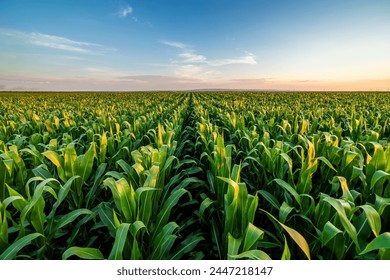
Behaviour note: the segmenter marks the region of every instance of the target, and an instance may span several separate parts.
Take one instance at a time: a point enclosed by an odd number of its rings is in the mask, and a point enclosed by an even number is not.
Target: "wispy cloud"
[[[17,30],[9,29],[0,29],[0,34],[18,39],[25,43],[37,46],[40,46],[68,52],[74,52],[88,54],[94,54],[103,52],[108,51],[115,51],[115,49],[105,47],[99,44],[74,40],[67,38],[59,36],[46,34],[35,32],[25,32]]]
[[[104,66],[95,65],[93,66],[88,66],[80,68],[79,71],[80,76],[94,78],[113,79],[118,76],[125,75],[131,75],[132,73],[127,70]]]
[[[78,41],[71,40],[63,37],[57,36],[38,33],[33,32],[33,33],[26,34],[30,41],[32,45],[42,46],[50,48],[62,50],[67,51],[80,52],[85,53],[90,52],[90,47],[100,47],[100,45],[96,44]]]
[[[88,66],[90,67],[85,67],[80,70],[84,71],[88,73],[101,74],[103,74],[112,73],[113,69],[108,67],[94,67]]]
[[[125,6],[120,8],[119,12],[118,13],[119,17],[120,17],[124,18],[131,14],[132,14],[133,10],[133,8],[131,6],[127,5]]]
[[[174,41],[161,41],[162,44],[172,47],[180,49],[185,49],[189,48],[189,46],[183,43]]]
[[[249,52],[247,52],[245,56],[237,58],[228,59],[224,59],[209,61],[210,65],[216,66],[220,66],[232,64],[245,64],[256,65],[257,63],[255,55]]]
[[[253,65],[257,64],[256,58],[254,54],[246,51],[246,55],[241,57],[235,58],[218,59],[216,60],[207,59],[204,55],[199,54],[193,49],[188,45],[181,42],[171,41],[161,41],[162,44],[179,49],[181,51],[178,55],[181,59],[181,63],[202,63],[207,64],[213,66],[220,66],[232,64],[249,64]]]
[[[207,58],[205,56],[201,55],[191,52],[184,52],[179,54],[179,57],[182,58],[182,62],[187,63],[200,63],[207,62]]]
[[[239,64],[256,65],[257,63],[255,55],[247,51],[244,56],[240,57],[219,59],[210,59],[203,55],[198,53],[194,48],[187,44],[181,42],[173,41],[161,41],[161,43],[170,47],[174,48],[178,50],[177,57],[171,61],[170,65],[175,67],[174,72],[176,75],[184,77],[194,77],[208,79],[213,79],[222,77],[221,76],[216,68],[227,65]]]

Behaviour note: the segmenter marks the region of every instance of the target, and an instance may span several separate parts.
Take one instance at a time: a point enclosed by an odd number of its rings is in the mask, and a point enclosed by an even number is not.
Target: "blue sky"
[[[0,0],[0,90],[170,90],[209,88],[313,90],[390,90],[390,0],[297,0],[293,1],[281,0],[119,0]]]

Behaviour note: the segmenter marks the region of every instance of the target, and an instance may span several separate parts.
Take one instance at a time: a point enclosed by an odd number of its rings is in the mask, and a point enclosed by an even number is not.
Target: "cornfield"
[[[112,260],[243,259],[390,259],[390,112],[390,93],[371,93],[223,92],[141,92],[137,93],[0,93],[0,259],[108,259]]]

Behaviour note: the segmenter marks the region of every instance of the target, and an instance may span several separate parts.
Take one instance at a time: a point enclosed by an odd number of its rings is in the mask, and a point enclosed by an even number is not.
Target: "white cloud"
[[[247,53],[247,55],[242,57],[230,59],[226,59],[214,60],[208,62],[210,65],[215,66],[220,66],[232,64],[243,64],[256,65],[257,63],[257,62],[254,55],[251,53]]]
[[[211,66],[222,66],[232,64],[248,64],[253,65],[257,64],[256,58],[254,54],[247,52],[245,56],[236,58],[231,58],[212,60],[208,59],[204,55],[198,54],[195,50],[191,49],[189,45],[180,42],[172,41],[161,41],[162,44],[182,50],[178,55],[182,59],[179,61],[174,61],[174,63],[192,63],[207,64]]]
[[[178,76],[183,77],[193,77],[197,76],[202,73],[203,69],[201,66],[199,66],[191,64],[184,64],[186,65],[181,65],[175,70],[175,74]]]
[[[133,8],[131,6],[127,5],[127,6],[122,7],[119,12],[119,16],[123,18],[127,17],[129,15],[133,12]]]
[[[248,52],[242,57],[219,59],[210,59],[203,55],[198,53],[193,48],[186,44],[181,42],[173,41],[161,41],[162,44],[178,49],[177,59],[171,61],[170,66],[173,66],[175,75],[183,77],[194,77],[204,79],[219,79],[221,76],[219,72],[215,68],[227,65],[239,64],[256,65],[257,63],[256,58],[254,54]]]
[[[33,32],[26,34],[31,44],[39,46],[42,46],[61,50],[86,53],[90,51],[87,47],[95,47],[100,45],[90,43],[71,40],[63,37],[38,33]]]
[[[183,58],[183,61],[181,62],[190,63],[197,63],[206,62],[207,60],[207,58],[205,56],[194,53],[189,51],[189,52],[180,53],[179,56],[179,57]]]
[[[88,42],[78,41],[72,40],[64,37],[46,34],[35,32],[30,32],[30,33],[17,30],[9,29],[0,29],[0,34],[3,35],[12,37],[22,41],[22,42],[27,43],[33,45],[45,47],[64,51],[73,52],[94,54],[106,51],[115,51],[115,49],[105,47],[99,44],[92,43]]]
[[[180,42],[170,41],[161,41],[162,44],[176,48],[181,49],[185,49],[189,48],[189,46],[185,44]]]

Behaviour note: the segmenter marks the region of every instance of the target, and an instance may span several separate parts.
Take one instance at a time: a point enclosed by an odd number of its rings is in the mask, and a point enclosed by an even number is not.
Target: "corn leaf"
[[[228,254],[227,258],[230,260],[234,260],[235,258],[234,256],[238,255],[239,249],[243,239],[235,238],[229,233],[228,234]]]
[[[93,217],[95,217],[95,213],[88,209],[76,209],[78,210],[73,210],[73,211],[67,214],[60,218],[57,224],[56,228],[57,230],[71,223],[80,216],[83,215],[90,215]]]
[[[177,249],[170,258],[170,259],[174,260],[178,260],[182,258],[185,254],[192,252],[193,252],[193,250],[199,242],[200,242],[206,239],[200,234],[196,234],[188,237],[183,241],[180,244]]]
[[[258,241],[263,238],[264,234],[264,231],[255,226],[251,223],[248,223],[248,226],[245,233],[244,241],[242,250],[243,252],[251,250],[256,248],[257,241]]]
[[[243,259],[260,260],[271,260],[270,256],[263,251],[261,250],[250,250],[237,255],[229,255],[230,259]]]
[[[308,259],[310,260],[310,250],[306,240],[305,239],[301,234],[294,229],[291,228],[278,221],[276,218],[266,211],[261,209],[261,211],[265,212],[265,213],[279,224],[290,236],[294,241],[301,249],[305,254]]]
[[[62,259],[65,260],[72,256],[76,256],[82,259],[95,260],[102,260],[105,258],[104,257],[99,249],[93,248],[86,248],[78,247],[74,246],[76,247],[71,247],[66,250],[62,255]]]
[[[381,230],[381,219],[379,214],[378,213],[372,206],[368,205],[360,205],[362,206],[358,206],[358,207],[363,209],[367,218],[369,224],[373,232],[376,237],[378,236]]]
[[[43,237],[43,235],[39,233],[33,233],[28,235],[27,235],[19,239],[10,245],[0,256],[0,260],[11,260],[15,258],[20,250],[21,250],[26,246],[30,244],[33,240],[39,237]]]
[[[122,260],[123,258],[123,251],[127,240],[127,236],[129,231],[130,225],[129,223],[123,223],[117,228],[116,233],[114,244],[108,259],[111,260]]]
[[[347,217],[344,209],[341,203],[336,199],[330,197],[326,197],[325,199],[324,197],[324,201],[328,203],[335,209],[338,214],[338,216],[344,228],[355,244],[358,249],[359,250],[360,250],[360,246],[358,242],[357,234],[356,229]]]
[[[361,252],[360,251],[360,255],[362,255],[375,250],[384,249],[389,249],[390,247],[390,234],[389,232],[385,232],[378,236],[367,245],[365,249]]]
[[[85,183],[86,181],[89,177],[92,171],[93,164],[95,155],[95,144],[93,141],[85,154],[81,157],[80,158],[81,160],[78,159],[78,161],[76,173],[80,176],[81,184]]]
[[[152,240],[156,234],[157,233],[167,224],[172,208],[177,205],[180,198],[185,194],[191,195],[190,194],[187,190],[183,189],[177,189],[177,190],[173,192],[165,202],[162,208],[156,218],[156,221],[154,229],[154,234],[152,234]]]
[[[277,179],[272,180],[274,181],[280,186],[283,188],[294,197],[295,201],[301,206],[301,198],[295,189],[286,182],[282,180],[277,178]]]
[[[282,255],[281,260],[289,260],[291,259],[291,255],[287,241],[286,237],[284,235],[284,249]]]

